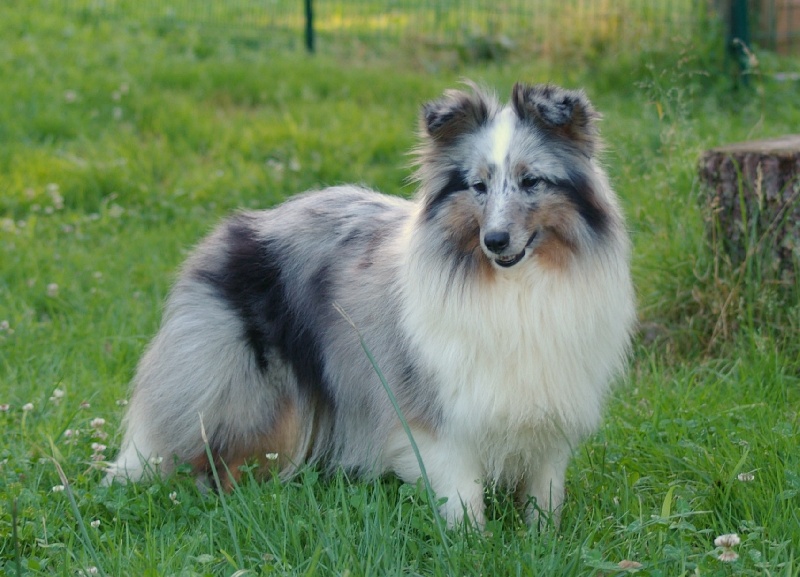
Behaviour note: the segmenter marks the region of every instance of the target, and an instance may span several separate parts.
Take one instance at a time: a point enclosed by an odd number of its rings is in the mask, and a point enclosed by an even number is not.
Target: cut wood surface
[[[785,279],[795,276],[800,256],[800,133],[769,139],[735,143],[711,149],[702,155],[699,172],[709,210],[708,226],[712,241],[723,246],[734,264],[740,264],[747,255],[756,249],[761,256],[766,255],[764,266],[778,272]]]

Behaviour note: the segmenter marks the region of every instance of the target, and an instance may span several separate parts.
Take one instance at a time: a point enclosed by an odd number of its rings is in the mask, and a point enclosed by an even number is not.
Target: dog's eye
[[[485,182],[481,181],[478,181],[474,183],[473,182],[472,187],[475,192],[479,194],[484,194],[488,191],[487,186]]]
[[[523,177],[520,184],[523,189],[531,189],[535,187],[542,180],[538,178],[528,175]]]

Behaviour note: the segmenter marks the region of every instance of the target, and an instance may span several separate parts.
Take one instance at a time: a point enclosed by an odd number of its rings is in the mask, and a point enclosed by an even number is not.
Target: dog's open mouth
[[[513,266],[522,260],[525,255],[525,251],[528,249],[523,249],[523,251],[517,255],[503,256],[495,258],[495,261],[499,266],[507,268]]]
[[[515,255],[499,256],[495,258],[495,262],[500,266],[506,268],[512,267],[521,261],[526,256],[526,251],[530,248],[537,236],[538,231],[534,231],[530,237],[523,250],[519,253]]]

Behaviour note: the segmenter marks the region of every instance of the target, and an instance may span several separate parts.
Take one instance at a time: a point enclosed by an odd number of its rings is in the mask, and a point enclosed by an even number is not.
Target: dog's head
[[[468,91],[448,91],[440,98],[423,106],[421,122],[422,144],[418,151],[418,178],[421,182],[422,223],[441,228],[461,258],[481,259],[495,270],[520,267],[533,254],[546,263],[563,264],[569,256],[603,241],[615,218],[615,202],[604,175],[593,160],[599,145],[596,124],[598,116],[584,92],[564,89],[550,85],[527,85],[518,83],[514,86],[509,104],[501,105],[494,96],[471,84]]]

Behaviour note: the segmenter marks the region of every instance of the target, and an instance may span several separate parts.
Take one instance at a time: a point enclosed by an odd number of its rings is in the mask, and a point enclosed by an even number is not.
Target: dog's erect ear
[[[512,96],[512,105],[518,117],[524,121],[532,122],[541,128],[571,141],[590,157],[594,154],[598,139],[595,122],[600,116],[594,109],[584,92],[579,90],[567,90],[553,85],[543,84],[533,86],[519,83],[514,85]]]
[[[447,90],[441,98],[423,105],[422,110],[421,124],[424,131],[434,142],[447,145],[463,134],[475,130],[487,121],[489,114],[487,99],[478,88],[472,85],[473,93],[456,90]]]

